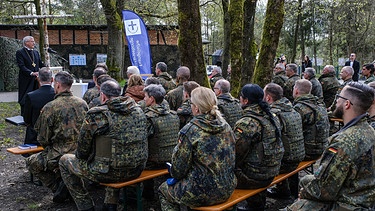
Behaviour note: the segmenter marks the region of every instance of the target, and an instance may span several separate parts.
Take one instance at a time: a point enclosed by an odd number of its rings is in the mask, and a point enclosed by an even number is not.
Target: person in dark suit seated
[[[353,81],[358,81],[359,77],[360,64],[356,59],[356,55],[355,53],[351,53],[351,54],[348,61],[345,62],[345,66],[350,66],[354,69],[354,73],[352,77]]]
[[[35,42],[33,36],[27,36],[23,38],[23,48],[19,49],[16,53],[16,57],[17,63],[19,67],[18,86],[18,102],[21,107],[21,116],[24,116],[24,111],[25,97],[27,93],[36,90],[38,87],[38,83],[36,79],[38,75],[39,68],[43,67],[45,66],[42,61],[40,57],[39,52],[35,50]]]
[[[53,87],[51,85],[53,80],[51,71],[48,67],[44,67],[39,70],[39,74],[38,78],[40,86],[40,88],[34,91],[27,93],[25,97],[24,114],[24,121],[27,126],[25,140],[24,139],[25,144],[35,144],[40,145],[37,140],[37,134],[34,128],[35,123],[39,116],[40,112],[44,105],[53,100],[55,95]]]

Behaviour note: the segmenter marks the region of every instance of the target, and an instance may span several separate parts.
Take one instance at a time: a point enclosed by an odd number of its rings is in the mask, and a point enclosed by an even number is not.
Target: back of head
[[[355,111],[359,114],[363,114],[367,112],[367,111],[371,106],[373,102],[374,98],[374,89],[369,86],[368,85],[357,82],[350,82],[344,87],[343,91],[348,94],[345,96],[350,96],[350,100],[352,101],[354,108]]]
[[[326,69],[327,73],[334,73],[335,71],[335,69],[333,65],[326,65],[324,68],[325,71]]]
[[[192,90],[193,90],[198,87],[200,86],[197,82],[193,81],[186,81],[188,82],[184,82],[183,85],[183,89],[186,93],[187,91],[187,93],[190,97],[191,95]]]
[[[306,79],[300,79],[295,82],[295,88],[299,90],[299,93],[300,95],[309,94],[311,93],[312,85],[310,81]]]
[[[270,83],[266,85],[264,89],[265,94],[266,94],[270,95],[273,101],[275,101],[280,100],[283,96],[283,90],[281,86],[275,83]]]
[[[190,78],[190,70],[189,68],[185,66],[182,66],[178,68],[177,71],[177,77],[178,77],[180,81],[188,81]]]
[[[44,67],[40,69],[39,72],[38,78],[40,83],[42,83],[51,82],[52,80],[52,72],[48,67]]]
[[[130,87],[140,85],[144,85],[144,82],[141,76],[139,75],[131,75],[128,82],[128,87]]]
[[[93,76],[97,78],[101,75],[106,74],[107,74],[107,72],[104,68],[100,67],[98,67],[94,69]]]
[[[140,75],[140,72],[138,67],[136,66],[129,66],[127,69],[127,74],[134,75],[132,74]]]
[[[156,68],[160,69],[161,72],[167,72],[167,65],[163,62],[159,62],[156,64]]]
[[[160,80],[158,78],[154,77],[150,77],[146,79],[144,83],[145,87],[146,86],[153,84],[160,84]]]
[[[97,63],[95,67],[95,69],[99,67],[103,68],[107,73],[108,71],[108,65],[107,67],[106,63]]]
[[[62,87],[66,88],[70,88],[73,83],[73,78],[71,74],[65,71],[60,71],[62,72],[58,72],[55,76],[55,81],[60,83],[62,86]]]
[[[264,94],[263,90],[259,85],[255,84],[247,84],[241,89],[241,93],[240,94],[243,99],[247,99],[248,100],[248,104],[258,104],[262,101],[263,101]]]
[[[229,93],[230,89],[230,82],[224,79],[221,79],[217,81],[215,85],[216,87],[220,89],[223,94],[228,93]]]
[[[97,80],[97,84],[99,87],[105,82],[109,80],[114,80],[112,77],[106,74],[102,75],[100,75]]]
[[[121,87],[118,83],[117,81],[113,80],[109,80],[105,82],[100,86],[100,91],[104,94],[109,98],[116,97],[120,96],[121,91]]]
[[[221,119],[222,118],[217,106],[217,99],[215,94],[211,89],[204,87],[201,86],[196,88],[191,92],[191,103],[198,107],[199,111],[203,114],[210,114],[215,116],[219,119]]]
[[[296,64],[292,63],[288,64],[287,63],[286,68],[292,69],[291,70],[295,73],[297,73],[298,69],[298,66]]]
[[[162,85],[158,84],[151,84],[146,87],[145,87],[143,91],[150,97],[153,97],[155,100],[156,104],[161,104],[163,102],[166,92]]]
[[[316,73],[315,69],[313,68],[309,68],[311,67],[307,68],[306,67],[304,74],[308,74],[308,78],[310,79],[315,77]]]

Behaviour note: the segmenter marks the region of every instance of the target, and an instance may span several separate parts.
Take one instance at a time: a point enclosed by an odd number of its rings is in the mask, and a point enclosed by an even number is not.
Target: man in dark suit
[[[351,54],[348,61],[345,62],[345,66],[350,66],[354,69],[354,73],[352,77],[353,81],[358,81],[359,77],[360,63],[356,60],[354,59],[356,59],[356,55],[355,53],[351,53]]]
[[[33,36],[27,36],[23,38],[23,48],[19,49],[16,53],[16,57],[17,63],[20,69],[19,74],[18,83],[19,81],[18,92],[18,102],[21,106],[21,114],[23,117],[24,113],[25,95],[29,92],[38,89],[38,83],[36,79],[38,75],[39,68],[44,67],[43,63],[38,52],[34,49],[35,47],[35,42]]]
[[[27,126],[25,140],[25,144],[30,144],[30,143],[39,145],[37,138],[37,134],[34,128],[35,123],[40,115],[40,112],[44,105],[53,100],[55,95],[54,89],[51,85],[53,80],[52,76],[52,72],[46,67],[44,67],[39,70],[38,77],[40,88],[34,91],[30,92],[25,95],[24,116],[24,121]]]

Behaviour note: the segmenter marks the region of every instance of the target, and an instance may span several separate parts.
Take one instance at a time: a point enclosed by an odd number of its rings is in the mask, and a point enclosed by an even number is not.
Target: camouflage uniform
[[[238,120],[235,126],[234,131],[236,138],[236,174],[238,182],[237,188],[244,189],[251,189],[265,187],[271,183],[276,175],[278,175],[284,150],[281,138],[276,138],[276,128],[272,125],[268,116],[257,104],[246,106],[242,119]],[[246,200],[253,208],[264,208],[266,196],[264,191]],[[274,120],[277,124],[279,129],[279,121],[275,115]]]
[[[47,104],[42,108],[41,113],[35,125],[35,129],[38,134],[37,141],[45,148],[42,152],[32,155],[26,159],[26,163],[31,173],[40,179],[43,184],[51,189],[54,193],[61,182],[58,162],[61,156],[68,153],[74,153],[77,147],[77,142],[79,134],[79,131],[83,122],[85,114],[88,109],[86,102],[79,98],[72,95],[72,93],[67,91],[55,95],[55,99]]]
[[[371,82],[375,81],[375,77],[372,73],[370,76],[371,77],[366,78],[366,81],[365,79],[364,84],[367,84]]]
[[[218,107],[222,115],[231,127],[232,128],[234,128],[235,124],[242,116],[242,109],[238,99],[232,97],[230,93],[227,93],[217,96],[218,102]]]
[[[303,95],[296,98],[293,104],[296,111],[301,115],[302,119],[303,130],[305,149],[305,160],[311,160],[319,158],[328,144],[329,128],[329,122],[327,113],[325,108],[317,104],[317,98],[311,94],[306,94],[308,95]]]
[[[288,207],[288,210],[320,210],[324,211],[329,210],[368,210],[375,205],[375,165],[374,161],[375,153],[375,131],[366,121],[364,117],[366,115],[361,115],[351,121],[338,132],[329,138],[330,145],[324,152],[318,169],[314,175],[307,175],[301,179],[301,199],[297,200],[295,203]]]
[[[284,97],[286,97],[289,101],[293,103],[294,98],[293,97],[293,89],[296,81],[300,79],[299,75],[296,74],[288,78],[288,80],[286,82],[284,88],[283,86],[283,91]]]
[[[140,175],[144,168],[147,160],[148,150],[146,125],[147,121],[144,113],[131,97],[118,97],[107,101],[104,105],[90,109],[87,113],[85,121],[81,129],[77,150],[75,155],[69,154],[62,156],[59,163],[62,177],[72,196],[79,210],[93,208],[93,203],[89,194],[85,188],[81,178],[85,178],[97,182],[121,182],[136,178]],[[106,192],[105,203],[112,204],[117,204],[118,200],[119,189],[106,188]]]
[[[176,88],[176,84],[174,82],[172,78],[172,76],[170,76],[167,72],[163,72],[157,77],[159,80],[161,85],[162,85],[166,92],[167,93],[175,88]]]
[[[147,124],[148,138],[148,159],[147,163],[146,168],[159,169],[166,168],[165,163],[170,161],[172,154],[173,149],[177,144],[179,128],[179,119],[176,112],[170,110],[163,105],[164,104],[158,105],[159,104],[145,108],[145,114],[148,120]]]
[[[323,92],[324,103],[326,107],[327,108],[332,105],[333,102],[338,89],[339,89],[340,85],[339,81],[336,78],[335,73],[331,72],[333,73],[324,74],[319,77],[319,79],[318,79],[321,84]]]
[[[87,104],[89,104],[94,98],[99,97],[100,93],[99,89],[97,87],[93,87],[93,88],[87,90],[83,96],[82,98],[85,102],[86,101]]]
[[[288,78],[285,73],[285,71],[280,71],[275,74],[274,75],[272,81],[272,82],[277,84],[281,86],[283,88],[284,88],[286,81],[287,83]]]
[[[147,108],[144,100],[142,100],[138,102],[137,103],[144,112],[146,108]],[[169,105],[167,101],[164,99],[163,100],[161,104],[164,104],[162,105],[169,109]]]
[[[312,85],[311,94],[317,97],[318,97],[318,102],[321,104],[323,104],[324,100],[323,95],[323,91],[321,83],[314,77],[309,80],[310,81]]]
[[[375,115],[368,118],[368,123],[375,129]]]
[[[221,121],[208,114],[202,114],[194,117],[179,133],[179,143],[175,148],[172,157],[171,175],[178,180],[174,185],[168,185],[165,181],[159,188],[159,195],[162,210],[169,211],[179,210],[179,205],[184,205],[192,207],[217,204],[224,202],[230,197],[236,186],[236,178],[233,171],[235,166],[235,141],[233,133],[230,127],[225,121]]]
[[[100,97],[101,96],[97,97],[92,100],[91,101],[88,105],[89,109],[90,109],[97,106],[101,105],[101,101]]]
[[[176,88],[168,92],[166,96],[165,97],[166,100],[169,104],[171,110],[177,111],[178,108],[182,105],[183,101],[183,86],[184,85],[180,84]]]
[[[190,122],[190,121],[193,117],[191,106],[191,101],[192,100],[188,99],[177,109],[177,113],[179,117],[180,121],[180,129],[184,127],[186,124]]]
[[[217,81],[221,79],[224,79],[221,74],[217,73],[217,74],[211,77],[210,80],[210,84],[212,89],[213,89]]]
[[[275,113],[278,117],[281,125],[282,139],[285,152],[284,153],[280,170],[280,173],[285,173],[289,172],[293,170],[298,166],[299,162],[303,161],[305,155],[304,140],[302,127],[302,120],[300,114],[294,110],[293,106],[286,97],[272,103],[271,106],[271,111]]]

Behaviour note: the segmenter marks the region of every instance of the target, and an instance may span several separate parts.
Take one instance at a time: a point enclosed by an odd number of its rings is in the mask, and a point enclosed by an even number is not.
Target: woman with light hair
[[[217,98],[212,90],[204,87],[197,87],[191,93],[191,106],[194,117],[189,123],[180,130],[178,143],[172,155],[170,173],[173,178],[168,180],[159,187],[159,196],[162,210],[166,210],[170,211],[179,210],[180,205],[191,207],[204,206],[212,205],[224,202],[228,199],[234,190],[237,182],[234,172],[235,158],[235,142],[234,134],[229,125],[221,116],[217,106]]]
[[[132,98],[137,102],[138,102],[144,99],[145,94],[144,94],[143,90],[145,86],[144,87],[144,82],[141,76],[136,74],[132,74],[134,75],[131,75],[128,81],[128,85],[126,90],[125,92],[125,96],[128,96]]]

